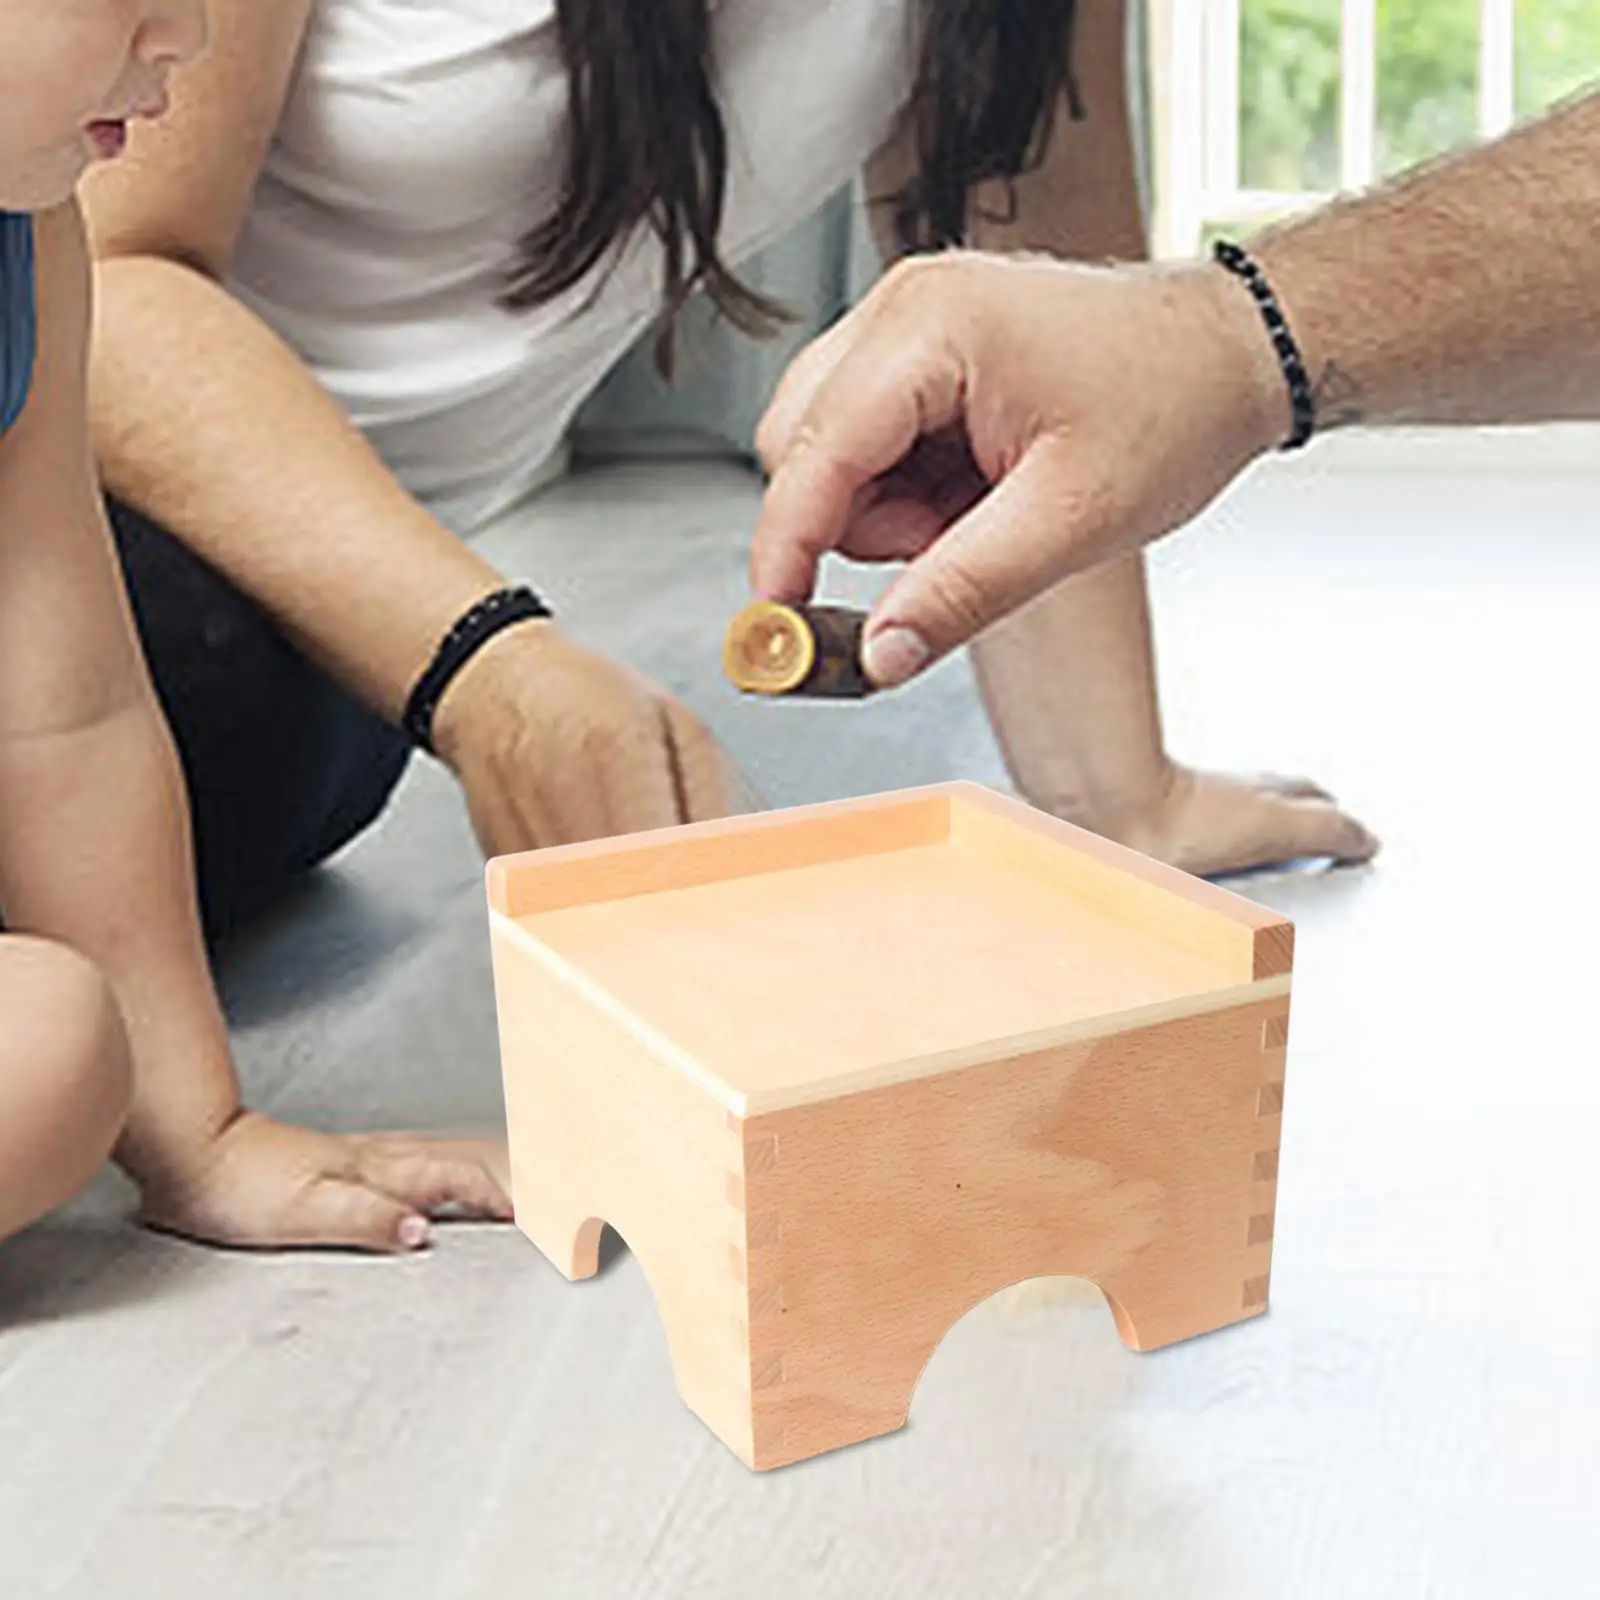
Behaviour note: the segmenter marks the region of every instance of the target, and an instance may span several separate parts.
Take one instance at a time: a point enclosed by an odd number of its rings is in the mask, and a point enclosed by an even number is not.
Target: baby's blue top
[[[30,214],[0,212],[0,434],[10,429],[24,409],[32,379],[36,347],[33,227]]]

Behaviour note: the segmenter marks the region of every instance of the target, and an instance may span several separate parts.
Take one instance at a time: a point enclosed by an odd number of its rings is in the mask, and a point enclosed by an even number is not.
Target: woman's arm
[[[1166,753],[1161,725],[1144,557],[1135,553],[1064,583],[973,642],[975,675],[1013,781],[1030,802],[1195,872],[1213,873],[1299,856],[1365,857],[1376,843],[1311,784],[1270,780],[1254,783],[1182,769]],[[1075,27],[1073,61],[1087,116],[1075,123],[1062,106],[1042,165],[1019,181],[1013,222],[986,220],[1006,213],[1000,187],[978,191],[972,211],[971,244],[991,251],[1038,251],[1076,260],[1140,260],[1149,253],[1140,201],[1126,77],[1127,16],[1124,0],[1084,0]],[[906,180],[913,155],[903,139],[885,151],[868,173],[868,194],[893,193]],[[874,213],[881,251],[891,260],[895,249],[885,210]]]
[[[95,446],[107,491],[166,527],[266,607],[305,650],[376,709],[397,718],[414,678],[453,619],[501,581],[497,573],[428,515],[401,487],[292,351],[221,287],[289,86],[312,0],[219,0],[213,7],[213,44],[207,56],[175,77],[169,116],[133,130],[126,156],[92,174],[82,192],[98,268],[91,396]]]
[[[379,712],[395,719],[445,631],[475,601],[502,584],[502,575],[435,520],[401,486],[290,348],[220,287],[302,44],[310,0],[213,0],[213,50],[174,80],[173,110],[162,123],[137,130],[126,158],[89,181],[84,197],[99,267],[91,401],[96,448],[107,490],[160,523],[263,605],[304,650]],[[490,854],[717,815],[730,808],[729,771],[703,723],[651,684],[573,643],[553,624],[533,620],[499,633],[452,683],[435,720],[435,746],[462,779],[480,839]]]

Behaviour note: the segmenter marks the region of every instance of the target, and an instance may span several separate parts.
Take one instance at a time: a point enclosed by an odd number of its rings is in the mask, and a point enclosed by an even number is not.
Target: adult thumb
[[[1049,441],[1033,445],[1012,472],[907,566],[873,609],[863,630],[862,666],[880,689],[898,686],[1069,575],[1101,558],[1099,529],[1090,525],[1089,511],[1099,500],[1076,481],[1065,441]]]

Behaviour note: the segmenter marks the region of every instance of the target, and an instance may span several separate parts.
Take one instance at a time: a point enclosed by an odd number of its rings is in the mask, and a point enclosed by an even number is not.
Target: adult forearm
[[[1318,392],[1320,426],[1449,423],[1517,423],[1600,417],[1600,93],[1594,93],[1498,142],[1455,156],[1375,193],[1343,203],[1258,240],[1254,249],[1286,310]]]
[[[497,572],[414,502],[297,358],[261,321],[208,278],[163,258],[132,257],[107,260],[97,267],[98,311],[92,375],[92,411],[96,451],[107,491],[159,522],[265,606],[310,655],[384,715],[397,716],[413,681],[453,619],[500,581]]]

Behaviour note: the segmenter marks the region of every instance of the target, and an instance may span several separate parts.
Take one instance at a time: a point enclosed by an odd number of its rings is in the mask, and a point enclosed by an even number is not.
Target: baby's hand
[[[513,1212],[495,1146],[487,1142],[430,1140],[403,1134],[331,1135],[289,1126],[243,1111],[221,1131],[181,1184],[164,1193],[145,1191],[140,1219],[148,1226],[211,1243],[243,1248],[332,1247],[391,1253],[415,1250],[427,1242],[429,1214],[447,1207],[466,1216],[508,1221]]]

